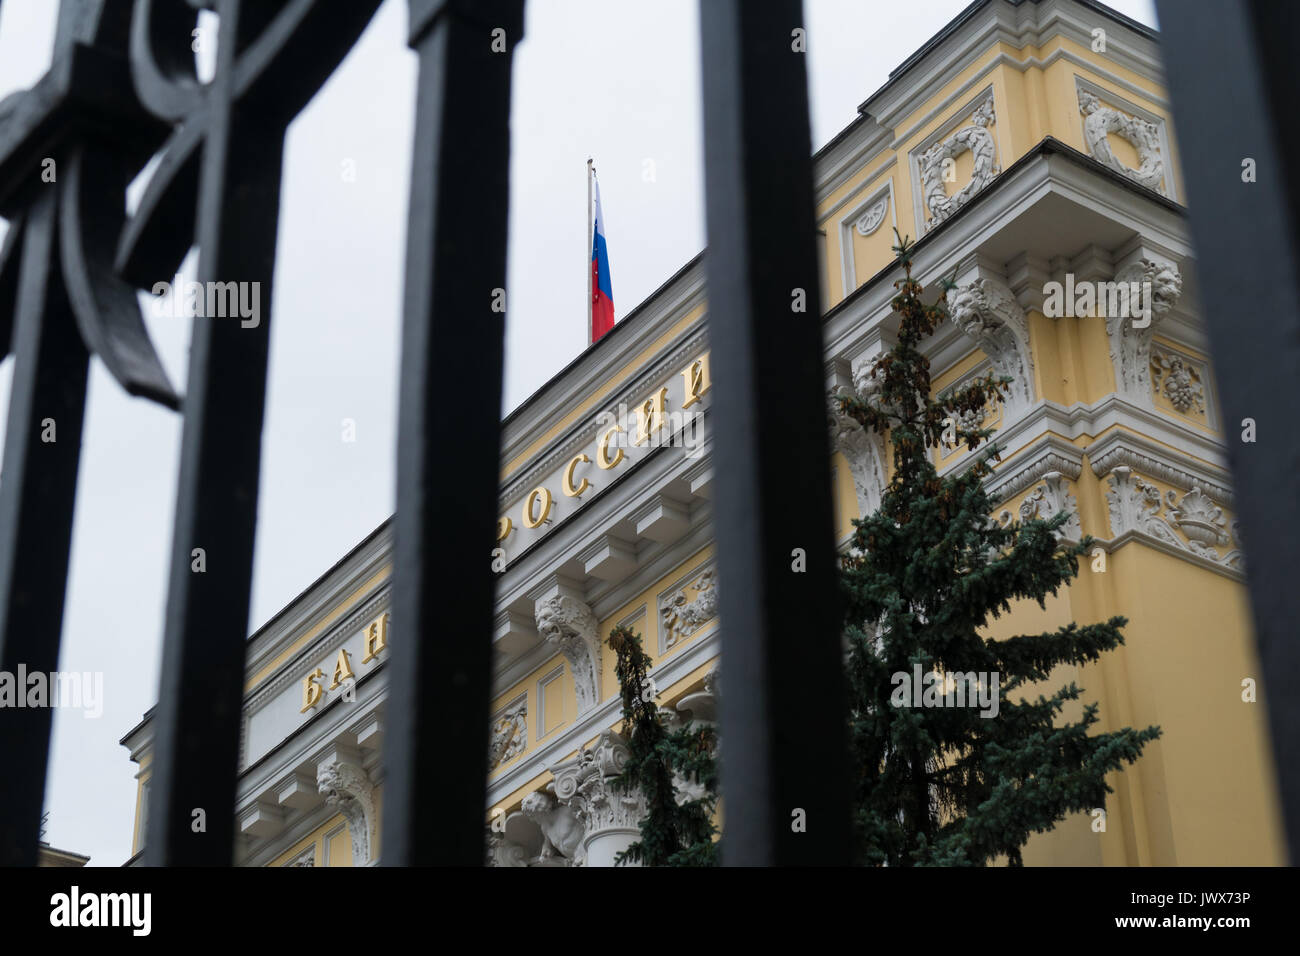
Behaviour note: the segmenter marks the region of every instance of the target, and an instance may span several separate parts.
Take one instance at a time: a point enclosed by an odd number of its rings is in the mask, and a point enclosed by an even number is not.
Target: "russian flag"
[[[591,319],[590,340],[593,344],[613,328],[615,322],[611,280],[604,227],[604,220],[600,199],[598,180],[595,185],[594,237],[591,258]]]

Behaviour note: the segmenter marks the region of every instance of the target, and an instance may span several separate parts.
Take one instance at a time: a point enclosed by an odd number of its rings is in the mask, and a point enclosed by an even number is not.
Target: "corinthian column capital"
[[[555,796],[560,803],[571,808],[584,827],[583,844],[587,866],[612,866],[615,855],[639,838],[639,823],[648,811],[644,798],[636,788],[626,792],[614,789],[611,782],[622,772],[629,756],[626,740],[616,733],[605,730],[593,745],[583,748],[577,756],[552,766]]]

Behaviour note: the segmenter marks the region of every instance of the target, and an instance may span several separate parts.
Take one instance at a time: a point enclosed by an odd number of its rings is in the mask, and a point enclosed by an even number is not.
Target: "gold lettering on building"
[[[550,491],[543,486],[539,486],[529,493],[524,502],[522,520],[525,528],[535,528],[548,520],[553,501]],[[539,502],[540,512],[534,519],[534,502]]]
[[[615,433],[623,431],[622,426],[615,425],[604,433],[599,443],[597,451],[597,464],[599,468],[606,470],[613,468],[624,459],[624,451],[619,448],[615,457],[609,458],[609,443]]]
[[[497,531],[497,536],[496,540],[499,542],[504,540],[509,536],[513,529],[512,519],[507,516],[503,516],[498,520]]]
[[[684,391],[685,399],[681,407],[685,409],[699,401],[711,388],[711,383],[709,374],[708,353],[704,353],[701,357],[692,362],[689,366],[680,373],[684,382]]]
[[[648,441],[652,433],[662,429],[665,418],[665,408],[668,389],[663,386],[652,396],[644,401],[637,409],[637,431],[634,444],[640,445]]]
[[[586,491],[590,484],[586,477],[582,478],[580,486],[575,487],[573,483],[573,473],[576,466],[580,463],[590,463],[590,458],[584,453],[573,458],[565,469],[562,486],[565,495],[571,497],[579,497]]]
[[[303,682],[303,706],[299,712],[302,713],[316,706],[324,695],[324,688],[316,681],[324,677],[323,670],[318,667],[314,672],[306,677]]]
[[[386,611],[379,619],[372,622],[367,628],[364,645],[366,652],[362,660],[363,664],[368,663],[377,657],[380,651],[386,649],[389,623],[389,615]]]
[[[333,676],[333,680],[329,688],[331,690],[339,688],[345,680],[353,679],[354,675],[350,663],[350,659],[346,648],[340,648]]]

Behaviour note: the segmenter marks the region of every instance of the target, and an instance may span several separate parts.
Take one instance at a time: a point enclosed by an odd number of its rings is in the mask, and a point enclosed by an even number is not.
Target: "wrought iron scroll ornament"
[[[233,802],[269,327],[268,308],[256,329],[218,319],[196,323],[185,402],[172,387],[145,328],[137,293],[173,276],[190,247],[199,246],[199,282],[259,281],[264,300],[270,302],[283,141],[289,123],[333,72],[372,18],[381,0],[61,0],[51,68],[34,86],[0,101],[0,212],[11,224],[0,251],[0,356],[14,352],[15,366],[0,487],[0,669],[53,670],[57,663],[89,355],[96,355],[126,391],[185,413],[160,701],[155,788],[160,804],[148,835],[153,862],[229,863],[233,837]],[[35,864],[50,727],[48,710],[8,710],[0,737],[0,760],[26,769],[0,782],[0,863]],[[192,45],[202,8],[219,15],[218,66],[210,84],[197,79]],[[217,574],[189,575],[190,548],[199,539],[222,556]],[[134,217],[126,216],[126,188],[156,153],[160,157]],[[183,702],[179,691],[206,672],[211,694],[200,704]],[[195,806],[208,807],[206,835],[181,824]],[[57,442],[39,438],[50,421],[57,427]]]
[[[89,353],[97,355],[125,390],[177,409],[180,403],[148,337],[134,290],[114,273],[113,261],[125,216],[125,190],[161,140],[163,125],[145,112],[133,94],[125,57],[123,24],[129,14],[129,0],[65,3],[60,14],[54,66],[35,86],[0,101],[0,214],[11,220],[0,259],[0,355],[8,354],[17,305],[18,273],[29,209],[44,192],[55,195],[59,257],[32,267],[60,271],[81,338]]]

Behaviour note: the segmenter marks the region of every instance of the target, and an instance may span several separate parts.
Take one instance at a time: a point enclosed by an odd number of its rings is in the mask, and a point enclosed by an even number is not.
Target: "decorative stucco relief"
[[[1069,492],[1068,480],[1059,472],[1052,471],[1043,476],[1043,482],[1022,501],[1019,510],[1021,521],[1038,520],[1047,520],[1062,512],[1067,512],[1069,517],[1065,524],[1055,532],[1056,538],[1074,541],[1082,540],[1083,535],[1076,497]]]
[[[492,723],[489,753],[489,771],[494,770],[523,751],[526,745],[527,735],[527,716],[526,695],[518,699],[494,718]]]
[[[927,231],[947,219],[966,204],[1000,172],[1000,168],[995,161],[995,143],[989,128],[995,121],[994,102],[991,90],[971,115],[971,124],[961,128],[928,148],[917,158],[925,204],[931,216],[925,225]],[[973,164],[971,178],[968,184],[950,197],[945,188],[945,173],[953,168],[951,161],[969,150],[972,154]]]
[[[1151,346],[1153,334],[1161,319],[1176,303],[1182,292],[1182,277],[1177,267],[1171,263],[1159,263],[1144,257],[1124,267],[1116,273],[1114,281],[1118,283],[1135,284],[1144,289],[1149,287],[1150,316],[1108,315],[1105,320],[1111,359],[1115,372],[1117,391],[1121,396],[1147,406],[1152,406],[1151,365]]]
[[[859,422],[840,411],[840,398],[852,392],[847,386],[841,386],[828,393],[828,411],[833,448],[841,453],[848,464],[853,480],[860,518],[864,517],[879,508],[886,485],[885,457],[886,453],[885,440],[878,434],[863,428]]]
[[[314,845],[284,865],[288,867],[305,867],[314,868],[316,851],[315,845]]]
[[[694,634],[702,625],[716,616],[718,608],[717,579],[715,569],[709,568],[685,585],[660,600],[660,624],[665,648],[674,646],[680,641]],[[694,591],[694,598],[688,597],[688,591]]]
[[[1181,414],[1193,417],[1203,417],[1206,413],[1206,397],[1205,388],[1206,370],[1203,364],[1195,362],[1175,351],[1153,344],[1150,361],[1154,394],[1165,399]]]
[[[1172,488],[1166,491],[1163,499],[1157,487],[1135,474],[1126,466],[1118,466],[1108,476],[1109,489],[1106,494],[1112,534],[1116,536],[1131,531],[1149,536],[1174,547],[1230,568],[1241,570],[1244,564],[1235,522],[1230,526],[1220,506],[1196,484],[1180,497]],[[1231,544],[1236,545],[1222,554],[1217,549]]]
[[[1030,344],[1028,318],[1011,290],[1006,284],[989,277],[981,277],[947,291],[947,306],[952,321],[974,340],[990,359],[996,376],[1011,378],[1009,391],[1003,394],[1008,417],[1012,417],[1029,408],[1034,400],[1033,370],[1034,366]]]
[[[1163,192],[1164,168],[1161,152],[1159,130],[1154,124],[1111,107],[1102,105],[1096,94],[1081,88],[1078,93],[1079,108],[1084,117],[1084,139],[1091,156],[1109,168],[1152,190]],[[1107,138],[1112,132],[1132,145],[1137,154],[1139,166],[1135,169],[1126,165],[1115,156]]]
[[[319,763],[317,770],[317,785],[327,804],[336,807],[346,819],[352,843],[353,866],[362,866],[371,862],[373,853],[378,846],[378,822],[375,806],[373,783],[364,769],[352,762],[337,759]]]
[[[537,601],[535,605],[535,617],[538,633],[561,652],[569,663],[573,675],[579,715],[595,707],[599,700],[598,676],[600,671],[601,651],[597,633],[598,625],[595,615],[587,605],[565,594],[557,594]]]
[[[550,861],[553,866],[561,860],[566,861],[567,865],[581,865],[583,861],[583,839],[585,832],[584,825],[574,808],[561,803],[548,793],[537,791],[525,797],[521,806],[524,816],[537,825],[542,835],[542,846],[535,863],[530,865],[545,864]]]
[[[886,217],[889,207],[890,196],[887,191],[883,196],[871,204],[857,219],[855,223],[855,228],[860,235],[865,237],[871,235],[880,228]]]
[[[559,803],[572,809],[584,829],[583,844],[590,847],[596,839],[612,832],[634,833],[647,812],[646,800],[637,787],[628,791],[616,790],[612,785],[613,781],[623,770],[630,756],[625,739],[613,731],[603,731],[594,744],[583,748],[577,756],[552,766],[555,796]]]

